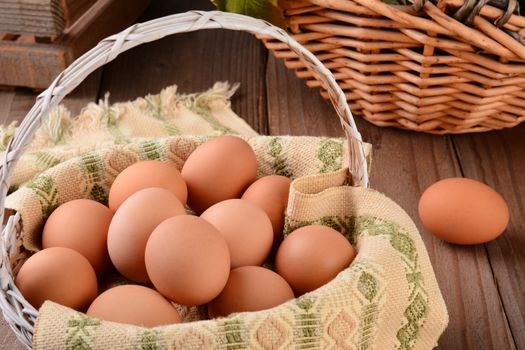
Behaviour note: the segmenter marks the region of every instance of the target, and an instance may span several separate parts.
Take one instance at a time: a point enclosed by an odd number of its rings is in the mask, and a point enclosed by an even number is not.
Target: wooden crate
[[[124,29],[134,22],[147,6],[151,0],[135,0],[131,1],[113,0],[97,0],[80,18],[62,33],[56,37],[50,36],[40,36],[33,33],[29,35],[21,35],[9,32],[0,35],[0,85],[21,86],[37,89],[43,89],[49,86],[53,79],[75,59],[98,43],[103,38]],[[72,0],[68,3],[75,3]]]
[[[0,32],[7,32],[13,34],[26,34],[49,37],[55,37],[60,35],[69,27],[97,1],[95,0],[0,0]]]

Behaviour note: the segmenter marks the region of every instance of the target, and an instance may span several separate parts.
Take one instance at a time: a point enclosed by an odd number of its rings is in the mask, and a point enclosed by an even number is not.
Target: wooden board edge
[[[76,58],[94,46],[101,40],[126,28],[133,23],[149,4],[151,0],[138,0],[130,2],[115,0],[98,0],[73,26],[66,30],[64,34],[60,39],[60,44],[71,49],[72,56]]]
[[[140,0],[129,2],[114,0],[97,0],[96,4],[91,7],[78,21],[53,43],[22,43],[14,41],[0,41],[0,67],[9,67],[0,72],[0,85],[21,86],[37,89],[46,89],[56,76],[62,71],[75,59],[94,46],[102,39],[124,29],[133,23],[149,4],[151,0]]]

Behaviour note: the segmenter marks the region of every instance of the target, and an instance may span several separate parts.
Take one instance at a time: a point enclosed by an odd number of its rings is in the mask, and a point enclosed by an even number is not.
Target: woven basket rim
[[[35,133],[48,115],[49,110],[55,106],[90,74],[99,67],[113,60],[122,52],[144,43],[160,39],[168,35],[205,29],[227,29],[249,32],[259,36],[272,38],[283,42],[303,60],[307,65],[323,82],[327,88],[332,103],[338,115],[348,143],[350,155],[349,160],[349,171],[354,184],[368,187],[367,165],[363,148],[363,142],[343,93],[332,74],[315,56],[281,29],[267,22],[241,15],[216,11],[192,11],[165,17],[134,25],[119,33],[102,40],[99,44],[76,60],[54,80],[50,87],[38,96],[35,104],[25,117],[13,137],[8,144],[0,171],[1,180],[0,207],[4,209],[11,174],[17,161]],[[0,264],[1,287],[0,292],[0,305],[5,319],[15,333],[20,342],[28,348],[32,348],[32,337],[36,318],[38,313],[23,297],[15,285],[10,256],[15,253],[19,244],[17,237],[21,232],[20,214],[8,216],[0,244],[1,259]],[[2,209],[2,215],[4,219],[6,214]]]
[[[525,113],[521,107],[525,104],[525,15],[511,14],[504,26],[498,27],[499,19],[505,16],[504,10],[488,5],[483,6],[472,21],[472,26],[467,26],[453,17],[456,10],[464,4],[464,0],[419,1],[424,4],[418,13],[409,5],[400,6],[387,4],[380,0],[308,0],[301,2],[283,0],[281,4],[294,38],[313,51],[334,74],[345,92],[353,113],[378,126],[398,128],[441,135],[494,130],[513,127],[525,120]],[[321,94],[327,98],[323,85],[290,50],[271,40],[265,40],[265,44],[278,58],[284,58],[286,67],[296,71],[296,75],[307,80],[307,85],[312,88],[321,88]]]

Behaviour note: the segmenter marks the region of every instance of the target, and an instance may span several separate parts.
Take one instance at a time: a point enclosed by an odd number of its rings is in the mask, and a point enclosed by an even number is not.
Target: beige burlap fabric
[[[274,308],[259,312],[233,314],[225,318],[185,323],[149,329],[88,318],[83,314],[50,302],[43,304],[35,329],[34,349],[117,349],[328,349],[432,349],[448,323],[448,315],[423,243],[412,220],[396,203],[376,191],[346,185],[347,170],[343,169],[336,172],[300,178],[293,182],[287,214],[286,232],[303,225],[318,223],[334,227],[352,242],[359,252],[351,265],[328,284],[312,292]]]
[[[208,136],[174,136],[160,139],[138,138],[123,145],[113,145],[87,152],[67,160],[35,176],[6,198],[6,208],[20,212],[24,233],[21,242],[28,251],[35,251],[39,249],[41,228],[46,219],[57,206],[71,200],[79,198],[91,198],[106,204],[109,189],[116,176],[129,165],[141,160],[158,160],[172,164],[180,169],[191,152],[199,145],[206,141]],[[253,148],[257,157],[259,177],[270,174],[278,174],[294,178],[341,169],[348,161],[348,151],[346,142],[337,138],[277,136],[254,136],[245,138]],[[366,145],[367,154],[370,154],[370,146]]]
[[[43,170],[20,171],[20,187],[7,198],[7,206],[21,213],[22,227],[19,252],[14,260],[22,261],[30,252],[39,249],[39,235],[45,219],[60,204],[76,198],[92,198],[105,203],[109,187],[118,173],[134,162],[147,159],[156,159],[171,163],[180,168],[191,152],[210,137],[226,133],[238,134],[248,141],[256,153],[259,168],[258,175],[279,174],[294,178],[288,207],[285,234],[302,225],[318,223],[333,227],[346,236],[359,251],[356,260],[332,282],[313,292],[275,308],[261,312],[237,314],[216,320],[195,321],[203,316],[202,308],[180,308],[186,323],[150,329],[101,321],[47,301],[39,311],[33,341],[35,349],[289,349],[294,348],[331,349],[429,349],[435,346],[448,321],[448,316],[424,246],[415,226],[405,212],[387,197],[372,190],[349,186],[347,168],[348,150],[343,139],[318,137],[258,136],[228,108],[228,93],[218,99],[208,99],[192,112],[191,118],[205,136],[178,135],[178,132],[191,133],[192,127],[182,128],[175,117],[166,127],[166,116],[173,103],[160,103],[160,125],[163,131],[153,135],[147,135],[133,124],[144,117],[138,113],[131,120],[124,117],[133,104],[147,99],[120,105],[120,109],[101,104],[105,111],[94,118],[92,131],[74,133],[70,127],[49,142],[59,144],[49,149],[62,157],[54,164],[48,163]],[[107,116],[112,107],[118,117],[111,123],[97,121]],[[148,107],[142,113],[149,113],[145,120],[157,117],[151,114],[156,109]],[[213,106],[220,106],[221,116],[211,113]],[[179,131],[172,136],[161,134],[171,129]],[[370,161],[370,146],[366,144],[366,152]],[[180,96],[173,100],[180,106]],[[82,135],[84,141],[74,144]],[[60,134],[48,131],[46,135]],[[125,139],[117,138],[124,133]]]
[[[52,110],[47,120],[37,132],[32,141],[19,161],[10,181],[12,191],[21,184],[31,179],[36,174],[78,155],[110,145],[132,143],[139,137],[159,138],[177,135],[202,135],[215,136],[225,134],[236,134],[248,137],[258,135],[244,120],[240,118],[231,110],[229,99],[239,86],[219,82],[207,91],[194,94],[178,94],[176,85],[165,88],[158,94],[145,96],[131,102],[108,104],[108,95],[97,103],[89,103],[76,118],[71,118],[70,112],[62,105]],[[0,126],[0,151],[4,151],[6,145],[16,128],[16,122],[6,126]]]
[[[188,156],[196,147],[211,137],[226,134],[238,135],[249,141],[257,155],[259,167],[258,176],[276,173],[293,178],[306,175],[327,172],[340,169],[348,162],[347,144],[340,138],[304,137],[276,137],[260,136],[242,119],[231,110],[229,100],[239,85],[231,86],[227,83],[217,83],[206,92],[184,95],[178,94],[176,86],[167,87],[158,94],[139,98],[134,101],[109,105],[107,97],[98,103],[89,103],[76,118],[71,118],[69,111],[61,106],[51,111],[50,117],[39,130],[16,166],[11,183],[12,194],[6,199],[6,208],[18,211],[21,215],[24,231],[21,243],[27,251],[35,251],[39,249],[41,226],[50,213],[60,204],[78,198],[92,198],[105,204],[111,183],[120,171],[137,161],[154,159],[174,164],[179,170]],[[15,129],[13,125],[0,127],[4,146]],[[365,144],[366,153],[369,163],[371,145]],[[23,259],[25,254],[17,257]]]

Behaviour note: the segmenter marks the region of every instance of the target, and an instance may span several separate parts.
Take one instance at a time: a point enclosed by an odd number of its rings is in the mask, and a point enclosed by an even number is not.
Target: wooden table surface
[[[374,161],[371,180],[372,187],[392,198],[408,212],[419,228],[429,254],[450,315],[450,323],[439,342],[439,349],[473,349],[480,350],[525,349],[525,125],[502,131],[444,137],[373,126],[358,117],[357,124],[364,139],[374,145]],[[180,92],[194,92],[206,89],[216,81],[241,82],[241,88],[232,99],[232,108],[261,134],[320,135],[343,136],[335,111],[315,90],[311,90],[279,61],[272,57],[258,40],[246,33],[215,30],[178,35],[135,48],[93,74],[64,102],[75,112],[88,102],[98,100],[109,90],[111,102],[122,101],[153,93],[170,84],[178,84]],[[417,215],[417,203],[423,191],[437,180],[454,176],[464,176],[482,181],[496,189],[506,200],[510,209],[511,220],[507,231],[497,239],[487,244],[474,246],[454,246],[433,237],[424,230]],[[22,119],[33,104],[37,93],[29,90],[0,90],[0,123]],[[212,9],[208,1],[159,1],[154,0],[140,21],[192,9]],[[4,320],[0,318],[0,349],[22,349]]]

